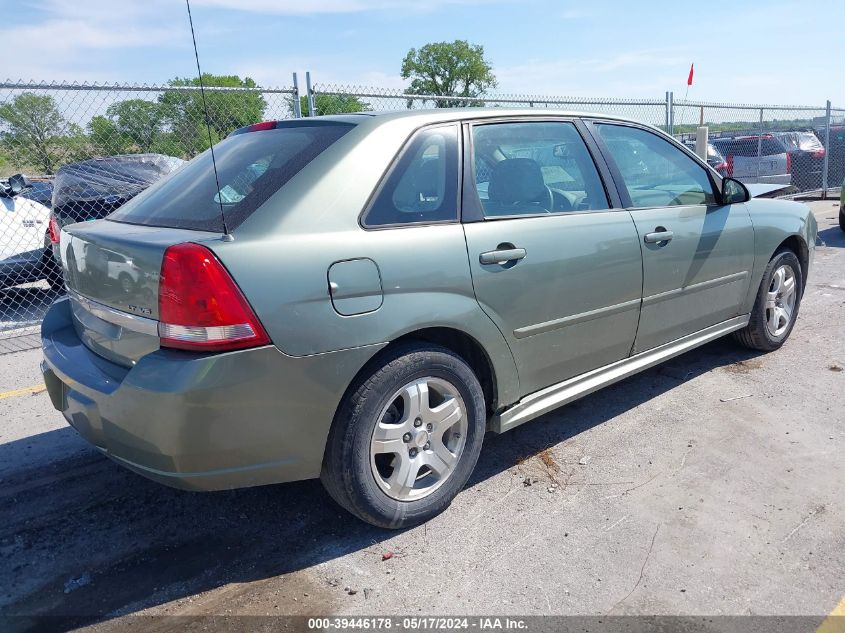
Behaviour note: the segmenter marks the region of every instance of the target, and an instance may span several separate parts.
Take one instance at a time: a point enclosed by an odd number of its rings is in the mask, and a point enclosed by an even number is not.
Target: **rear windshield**
[[[213,147],[220,190],[216,185],[211,153],[207,151],[193,159],[169,177],[154,185],[110,215],[109,220],[134,224],[222,232],[221,205],[227,228],[232,229],[240,224],[315,158],[352,128],[354,124],[324,121],[301,124],[292,122],[275,129],[243,133],[229,137]]]

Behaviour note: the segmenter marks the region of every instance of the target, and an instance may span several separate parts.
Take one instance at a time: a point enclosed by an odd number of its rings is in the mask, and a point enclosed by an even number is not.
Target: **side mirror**
[[[743,183],[733,178],[724,178],[722,182],[722,204],[732,204],[748,202],[751,198],[750,193]]]
[[[25,176],[21,174],[16,174],[8,178],[8,189],[11,195],[14,196],[20,194],[29,184]]]

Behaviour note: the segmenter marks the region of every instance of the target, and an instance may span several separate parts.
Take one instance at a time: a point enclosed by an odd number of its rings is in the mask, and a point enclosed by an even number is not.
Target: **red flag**
[[[691,64],[691,65],[688,77],[687,84],[689,86],[691,86],[693,82],[694,68],[694,64]]]

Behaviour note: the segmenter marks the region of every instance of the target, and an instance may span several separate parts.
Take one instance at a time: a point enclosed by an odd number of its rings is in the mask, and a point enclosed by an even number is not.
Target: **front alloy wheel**
[[[796,281],[796,276],[791,266],[783,264],[774,271],[767,295],[765,312],[766,316],[766,326],[769,333],[772,337],[780,337],[791,324],[797,298]]]
[[[772,351],[782,346],[789,336],[797,318],[804,286],[800,261],[793,251],[785,249],[774,254],[764,271],[746,327],[734,333],[735,338],[743,345],[752,349],[763,351]]]

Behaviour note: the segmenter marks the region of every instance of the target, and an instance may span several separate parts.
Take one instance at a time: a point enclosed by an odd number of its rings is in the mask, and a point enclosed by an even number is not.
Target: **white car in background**
[[[728,137],[723,136],[711,139],[711,143],[725,158],[725,174],[744,183],[757,183],[787,185],[792,183],[792,157],[779,139],[772,134],[746,135]]]
[[[50,209],[38,202],[19,195],[26,187],[26,181],[22,175],[14,175],[5,182],[0,182],[0,289],[22,284],[56,277],[51,274],[53,263],[49,252],[46,248],[49,244]]]

